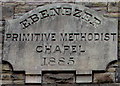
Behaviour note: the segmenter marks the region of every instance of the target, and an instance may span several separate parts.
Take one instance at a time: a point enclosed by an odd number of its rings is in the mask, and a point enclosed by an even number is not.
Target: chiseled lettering
[[[50,54],[52,50],[51,48],[52,48],[51,44],[50,46],[45,46],[45,52],[46,54]]]
[[[61,65],[65,65],[65,59],[66,58],[62,57],[58,60],[58,64]]]
[[[60,41],[67,41],[67,33],[60,33]]]
[[[40,53],[43,52],[43,47],[41,46],[37,46],[36,48],[36,52]]]
[[[94,20],[90,23],[95,27],[96,27],[101,24],[101,21],[96,17],[94,17]]]
[[[54,52],[54,53],[58,52],[61,53],[61,50],[59,45],[56,45]]]
[[[53,57],[52,56],[49,60],[48,64],[52,66],[56,64],[56,59]]]
[[[68,16],[73,16],[79,19],[83,20],[87,22],[93,26],[96,27],[101,24],[101,20],[97,17],[95,16],[91,13],[84,10],[78,9],[80,8],[75,8],[63,6],[64,7],[57,7],[53,8],[53,7],[48,9],[44,9],[38,12],[40,13],[36,14],[32,14],[22,21],[20,23],[23,27],[24,30],[26,28],[38,21],[40,21],[40,19],[45,19],[45,18],[59,15]]]
[[[77,46],[76,45],[72,45],[71,48],[71,53],[76,53],[77,51]]]
[[[85,15],[83,17],[85,20],[89,22],[92,18],[92,14],[91,14],[87,12],[85,12]]]
[[[110,37],[109,35],[111,34],[107,33],[106,32],[104,40],[107,41],[111,38]]]
[[[84,41],[82,40],[86,41],[86,33],[81,33],[81,41]]]
[[[69,52],[70,52],[70,46],[66,45],[64,45],[64,53]]]
[[[100,34],[98,33],[94,33],[94,40],[97,41],[100,39]]]
[[[118,34],[114,33],[111,33],[111,34],[113,37],[113,41],[115,41],[115,36]]]
[[[14,33],[13,32],[12,41],[17,41],[18,37],[18,34]]]
[[[69,33],[69,41],[73,41],[74,39],[74,34],[73,33]]]
[[[6,41],[8,41],[8,39],[11,39],[12,35],[13,34],[7,33],[6,36]]]
[[[62,15],[69,15],[69,17],[72,13],[72,8],[67,7],[63,7],[63,10]]]
[[[82,10],[76,9],[75,9],[75,13],[72,15],[79,18],[80,16],[81,18]]]
[[[28,21],[27,19],[24,20],[19,23],[23,26],[23,30],[24,29],[31,25]]]
[[[94,34],[90,33],[87,35],[88,39],[87,37],[88,41],[92,41],[93,39],[93,35]]]
[[[22,41],[30,41],[30,33],[25,34],[24,32],[22,39]]]
[[[61,7],[57,8],[50,8],[50,11],[49,15],[51,16],[60,15]]]
[[[51,41],[56,41],[56,36],[55,38],[56,34],[57,33],[51,33]]]
[[[34,14],[28,17],[29,18],[32,20],[31,24],[32,24],[38,21],[39,19],[38,15],[36,14]]]
[[[39,12],[41,15],[41,19],[43,19],[49,17],[48,11],[46,10],[47,9],[43,10]]]

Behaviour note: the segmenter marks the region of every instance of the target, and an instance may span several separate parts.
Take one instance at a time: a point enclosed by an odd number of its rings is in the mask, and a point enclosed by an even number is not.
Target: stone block
[[[50,84],[51,83],[47,84],[44,84],[46,83],[42,84],[42,86],[56,86],[58,84],[54,83]]]
[[[108,12],[118,12],[119,11],[118,8],[118,2],[109,2],[108,5]]]
[[[4,84],[3,86],[7,86],[5,84],[9,84],[7,85],[9,86],[10,83],[12,86],[13,82],[12,80],[2,80],[2,84]]]
[[[4,26],[5,25],[5,21],[0,20],[0,27]]]
[[[57,86],[79,86],[76,84],[57,84]]]
[[[107,8],[105,7],[93,7],[90,9],[92,9],[99,12],[106,12],[107,10]]]
[[[12,79],[11,74],[12,76],[12,72],[8,72],[6,73],[2,73],[2,80],[6,81],[5,80],[11,81]]]
[[[3,36],[1,32],[0,35],[0,44],[1,44],[3,40],[2,39]]]
[[[14,7],[12,6],[3,6],[2,11],[2,15],[3,19],[9,19],[13,18],[14,11]]]
[[[3,29],[3,27],[0,27],[0,33],[2,33]]]
[[[115,82],[115,73],[95,73],[94,76],[93,82],[96,83],[111,83]]]
[[[24,15],[24,13],[16,13],[18,14],[14,14],[14,19],[20,18],[20,17]]]
[[[89,2],[87,3],[86,1],[85,6],[87,7],[91,7],[89,8],[94,7],[107,7],[107,3],[105,2]],[[78,0],[76,0],[76,1],[77,1]]]
[[[4,7],[5,6],[15,6],[17,4],[13,1],[9,2],[4,2],[2,3]]]
[[[15,14],[21,13],[25,13],[35,8],[37,6],[32,5],[34,6],[30,5],[26,4],[27,5],[20,5],[16,6],[14,12],[15,10]]]
[[[15,80],[14,79],[13,84],[21,84],[19,85],[24,84],[25,84],[25,81],[23,80]]]
[[[76,76],[76,83],[92,83],[92,75],[78,75],[80,76]]]
[[[97,86],[120,86],[120,84],[116,83],[117,84],[110,83],[112,84],[108,83],[106,84],[101,84]]]
[[[41,83],[92,83],[92,75],[78,72],[76,75],[76,81],[75,78],[75,74],[69,73],[56,73],[52,73],[48,74],[48,73],[43,74],[43,78],[41,80],[41,75],[35,75],[35,73],[40,74],[42,70],[67,70],[83,71],[88,70],[86,71],[99,70],[105,70],[106,65],[111,61],[116,60],[117,58],[117,50],[116,45],[117,47],[117,41],[111,40],[113,36],[107,37],[111,39],[110,40],[106,37],[107,35],[113,33],[111,32],[117,33],[117,26],[114,22],[116,21],[111,20],[111,21],[104,19],[102,16],[90,9],[86,10],[86,9],[87,8],[77,5],[70,4],[72,5],[62,3],[62,4],[49,5],[41,8],[36,9],[27,13],[22,17],[19,19],[15,21],[8,21],[10,25],[8,28],[5,28],[5,36],[9,33],[11,37],[8,37],[9,42],[8,40],[5,44],[6,45],[4,49],[7,53],[4,55],[4,59],[12,64],[15,70],[23,70],[27,72],[25,73],[32,73],[31,74],[27,74],[25,80],[26,83],[36,83],[40,84],[42,80],[43,82]],[[113,80],[109,74],[104,74],[102,78],[102,75],[96,75],[95,77],[97,82],[105,82],[99,80],[104,79],[109,82],[109,78],[111,83]],[[18,6],[18,8],[16,8],[16,11],[21,12],[25,12],[29,10],[30,10],[29,5],[25,6],[21,5],[23,6]],[[24,82],[22,75],[13,75],[15,83],[22,83],[22,79]],[[40,37],[43,36],[43,38],[38,40],[33,34],[40,33]],[[10,71],[9,66],[5,65],[4,69],[2,70],[8,71],[6,70]],[[75,12],[82,10],[82,15],[77,15]],[[45,44],[50,44],[52,47],[52,49],[45,48],[48,47],[50,46]],[[67,41],[64,40],[63,35],[66,35],[66,39]],[[25,39],[24,39],[25,35],[27,36],[29,35],[30,36]],[[58,13],[58,6],[61,11],[59,11],[61,13]],[[75,34],[77,33],[78,35],[78,40]],[[81,34],[83,34],[86,36],[81,36]],[[5,49],[8,48],[7,52]],[[70,35],[72,35],[72,40]],[[22,38],[24,41],[21,41]],[[115,37],[116,39],[117,40],[117,37]],[[33,76],[32,71],[34,74]],[[84,12],[85,9],[86,11]],[[82,39],[84,38],[85,40]],[[43,40],[42,42],[40,41]],[[66,47],[67,44],[67,49]],[[75,45],[77,46],[72,46]]]
[[[0,20],[4,19],[1,17],[3,16],[2,9],[2,5],[0,5]]]
[[[19,80],[24,81],[25,81],[25,75],[21,73],[13,73],[11,76],[14,81],[18,81],[16,80],[21,81]]]
[[[31,75],[26,75],[25,78],[25,83],[41,83],[41,76],[39,75],[35,75],[29,74]]]
[[[12,71],[11,67],[7,64],[3,64],[2,66],[2,70],[5,72],[8,71]]]
[[[0,50],[2,50],[2,44],[0,44]]]
[[[116,82],[119,83],[120,83],[120,68],[117,68],[116,71]]]
[[[116,70],[116,68],[110,68],[106,71],[111,72],[115,72]]]
[[[108,13],[104,14],[104,18],[105,17],[118,18],[120,15],[120,13],[116,12],[118,13]]]
[[[43,75],[43,79],[42,80],[43,82],[41,83],[64,83],[62,84],[67,83],[75,83],[75,75],[71,73],[52,73],[54,74],[50,73],[47,73]]]

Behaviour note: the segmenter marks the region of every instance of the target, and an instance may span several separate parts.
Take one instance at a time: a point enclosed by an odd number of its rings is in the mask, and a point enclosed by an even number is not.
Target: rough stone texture
[[[115,82],[115,73],[97,73],[99,74],[94,74],[94,83],[110,83]]]
[[[116,71],[116,82],[120,82],[120,68],[117,68]]]
[[[74,2],[74,0],[73,3],[85,5],[85,6],[93,9],[97,11],[99,11],[105,13],[104,15],[107,17],[117,17],[118,13],[118,8],[119,4],[117,2],[115,3],[96,2],[92,3],[94,2],[90,2],[86,3],[88,2],[85,3],[81,2],[83,3],[79,2]],[[29,2],[21,2],[23,1],[19,2],[20,1],[16,2],[12,1],[14,2],[5,2],[3,3],[3,7],[12,6],[9,8],[13,8],[13,6],[15,10],[14,15],[18,15],[17,14],[20,16],[23,16],[18,14],[29,12],[28,11],[37,7],[38,6],[42,6],[47,4],[51,4],[52,2],[50,3],[48,2],[43,1],[45,2],[39,2],[41,1],[37,2],[31,2],[33,1]],[[56,3],[60,0],[56,0],[56,1],[53,1],[54,4],[56,2]],[[68,2],[72,2],[72,1],[68,1]],[[61,0],[59,1],[62,2]],[[9,18],[11,18],[10,16]],[[108,13],[109,12],[111,13]]]
[[[24,72],[14,71],[14,73],[11,67],[12,66],[5,62],[1,63],[4,64],[2,66],[2,70],[1,68],[2,72],[1,77],[3,85],[4,84],[24,84],[25,82],[25,77]]]
[[[13,6],[7,6],[3,7],[2,14],[3,12],[3,14],[2,18],[3,16],[3,19],[7,18],[5,19],[9,18],[13,18],[14,8]]]
[[[4,8],[9,7],[10,7],[9,10],[6,10],[11,14],[7,14],[6,16],[6,13],[4,18],[6,19],[9,18],[10,19],[11,18],[12,20],[14,15],[14,18],[18,18],[24,14],[25,13],[32,9],[37,8],[35,7],[40,6],[47,4],[49,3],[47,3],[43,4],[45,3],[43,2],[39,4],[40,3],[34,3],[36,2],[28,3],[34,5],[31,7],[30,8],[28,7],[32,5],[30,5],[26,6],[25,6],[25,3],[24,0],[23,2],[15,3],[16,2],[8,3],[7,2],[3,4],[7,4],[6,5],[0,4],[1,5],[3,5]],[[108,5],[111,7],[107,7],[109,6],[105,3],[93,3],[92,5],[88,5],[90,4],[89,2],[87,6],[87,3],[86,6],[92,8],[90,9],[95,9],[97,11],[103,12],[106,17],[117,18],[119,14],[117,10],[116,9],[117,7],[112,6],[114,5]],[[119,84],[97,84],[89,85],[91,84],[88,85],[84,84],[86,85],[81,84],[83,85],[77,85],[73,84],[75,85],[72,84],[72,85],[73,86],[120,86]],[[15,12],[13,14],[9,12],[12,11],[13,13],[13,6],[16,6],[14,7],[15,11],[14,9]],[[45,86],[56,86],[56,84],[52,85],[54,84],[50,85],[48,84]],[[21,9],[21,7],[23,11],[19,10]],[[59,86],[64,86],[63,83],[62,85]],[[10,85],[4,85],[6,86],[10,86]],[[27,85],[23,85],[24,86],[29,86]],[[37,86],[39,85],[35,85],[33,86]],[[68,86],[72,86],[71,85],[70,85],[69,84]],[[26,7],[23,7],[22,8],[23,5],[24,6]],[[108,13],[109,10],[110,13]],[[66,84],[64,85],[66,86],[68,85],[66,85]],[[11,86],[14,86],[12,84]],[[19,86],[23,86],[21,85],[19,85]],[[80,4],[79,2],[78,4]],[[11,8],[10,6],[11,4]]]
[[[114,12],[112,13],[116,12],[119,12],[118,8],[119,4],[116,2],[110,2],[112,3],[108,3],[108,12]]]
[[[41,77],[41,75],[31,74],[26,74],[25,77],[25,83],[33,84],[34,83],[40,84],[42,80]]]
[[[69,70],[69,69],[78,71],[83,70],[83,71],[94,70],[105,70],[106,67],[108,63],[114,60],[117,60],[117,36],[116,34],[114,39],[110,35],[110,40],[106,41],[105,40],[101,41],[98,39],[101,42],[96,41],[96,42],[93,40],[97,38],[92,38],[92,40],[91,40],[91,36],[88,37],[88,39],[86,35],[86,41],[81,41],[80,44],[75,39],[74,43],[72,42],[58,40],[60,39],[60,34],[63,33],[71,33],[71,32],[75,33],[77,32],[82,33],[86,32],[87,36],[90,32],[90,34],[94,35],[94,33],[100,33],[99,35],[101,39],[105,39],[108,40],[104,37],[102,38],[101,33],[105,34],[105,33],[109,33],[109,34],[118,32],[117,31],[117,21],[111,19],[110,21],[109,21],[101,16],[101,14],[99,14],[92,10],[88,9],[86,9],[86,11],[97,18],[98,18],[98,20],[94,20],[88,21],[87,17],[84,18],[84,16],[83,16],[83,20],[79,21],[72,16],[60,16],[50,17],[38,22],[39,23],[31,24],[28,28],[24,28],[24,26],[19,23],[30,16],[35,13],[41,16],[38,12],[39,11],[44,9],[48,9],[51,7],[61,6],[61,4],[57,4],[59,5],[49,5],[45,6],[42,8],[38,8],[34,10],[29,12],[19,19],[18,20],[8,21],[8,25],[10,25],[5,28],[5,34],[10,33],[21,33],[26,32],[26,34],[31,32],[35,33],[37,32],[56,33],[56,40],[58,41],[51,41],[51,39],[49,39],[49,44],[53,44],[52,50],[53,49],[54,50],[57,44],[61,46],[66,45],[71,45],[69,46],[75,45],[79,45],[81,46],[80,51],[74,54],[70,51],[64,54],[64,49],[62,50],[62,54],[61,53],[55,54],[50,52],[51,56],[56,57],[55,63],[53,60],[55,59],[50,57],[49,53],[47,54],[44,53],[44,46],[42,54],[38,52],[35,51],[35,48],[38,49],[41,47],[37,48],[38,44],[38,42],[40,46],[41,44],[45,46],[48,44],[48,40],[47,42],[46,39],[42,42],[37,41],[27,42],[12,41],[12,34],[9,40],[5,40],[5,44],[4,51],[7,53],[4,53],[4,60],[6,60],[12,64],[14,69],[17,70],[24,70],[28,73],[39,73],[42,69],[51,70],[60,70],[58,69],[65,70]],[[45,64],[43,60],[44,56],[47,57],[47,61]],[[75,7],[74,3],[73,4],[67,6],[69,7],[73,6],[73,11]],[[97,22],[92,25],[91,26],[92,21],[97,21]],[[77,6],[81,9],[83,10],[86,8]],[[30,22],[32,20],[28,19],[29,23]],[[67,59],[63,62],[62,62],[65,58],[66,58]],[[61,54],[62,55],[64,58],[61,58]],[[101,25],[97,24],[101,22]],[[5,35],[6,39],[8,35]],[[82,38],[77,39],[80,41],[81,39]],[[74,56],[73,58],[70,56]],[[75,63],[75,65],[71,65]],[[100,54],[103,53],[104,55]],[[91,41],[89,41],[90,38]],[[51,6],[49,7],[46,6]],[[17,29],[15,28],[18,27]]]
[[[40,85],[42,84],[36,85],[13,85],[7,84],[9,85],[1,85],[4,86],[120,86],[120,84],[44,84]]]
[[[42,84],[43,83],[59,83],[64,84],[75,83],[75,75],[71,73],[58,73],[60,72],[57,73],[53,74],[55,73],[51,74],[49,73],[43,74]]]
[[[76,78],[76,83],[91,83],[92,81],[92,74],[80,74],[82,75],[77,75]]]

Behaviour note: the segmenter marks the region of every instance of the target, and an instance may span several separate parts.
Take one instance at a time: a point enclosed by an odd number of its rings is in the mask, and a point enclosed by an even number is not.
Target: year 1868
[[[47,65],[51,66],[58,65],[63,66],[67,65],[65,66],[70,65],[74,65],[75,64],[75,60],[74,57],[64,58],[66,57],[54,58],[56,57],[51,57],[47,58],[49,57],[44,57],[42,58],[42,62],[41,66],[49,66]]]

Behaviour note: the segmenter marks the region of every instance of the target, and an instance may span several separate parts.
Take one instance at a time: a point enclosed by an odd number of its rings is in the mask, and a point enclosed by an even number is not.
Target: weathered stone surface
[[[37,83],[40,84],[42,80],[41,79],[41,75],[30,74],[26,74],[25,79],[25,83],[29,83],[29,84],[33,83]]]
[[[59,73],[49,73],[43,74],[42,84],[43,83],[58,83],[61,84],[59,83],[64,84],[75,83],[75,75],[71,73],[61,73],[57,72]]]
[[[119,11],[118,8],[118,3],[116,2],[110,2],[112,3],[108,3],[108,12],[118,12]]]
[[[3,19],[6,18],[6,19],[9,18],[13,18],[14,8],[13,6],[3,6],[2,9],[2,15]]]
[[[5,71],[12,71],[11,67],[7,64],[3,64],[5,65],[2,65],[2,70]]]
[[[5,41],[4,53],[4,60],[5,60],[11,63],[15,71],[16,70],[25,70],[26,73],[35,74],[41,74],[41,71],[46,70],[46,71],[51,70],[64,70],[68,71],[71,70],[75,70],[80,74],[78,71],[83,71],[83,74],[85,71],[100,70],[105,70],[106,67],[108,63],[114,60],[117,60],[117,24],[116,20],[113,20],[107,19],[101,16],[101,14],[97,13],[94,11],[83,6],[79,5],[70,4],[64,3],[66,4],[54,4],[48,5],[41,7],[39,7],[27,13],[23,16],[15,20],[9,21],[7,23],[8,26],[5,29],[5,38],[4,43]],[[27,76],[26,79],[26,83],[41,83],[41,76],[37,77],[38,76]],[[92,82],[92,76],[86,76],[81,77],[77,76],[77,82]],[[24,11],[23,14],[26,10],[24,8],[29,8],[29,6],[23,7],[22,6],[17,8],[22,8],[24,9],[20,12]],[[51,77],[59,78],[59,76],[52,76],[51,74]],[[44,36],[44,38],[40,40],[39,36],[40,37],[41,37]],[[58,7],[62,7],[61,11],[59,10],[60,8]],[[44,81],[46,82],[49,83],[49,79],[48,81]],[[20,81],[15,81],[15,83],[19,82]],[[84,35],[86,36],[81,36],[82,35],[80,34]],[[79,38],[80,35],[82,38]],[[29,38],[30,36],[31,34],[31,38]],[[78,32],[79,36],[77,34]],[[83,11],[82,13],[80,12]],[[36,34],[38,35],[33,35]],[[41,36],[39,35],[42,34]],[[79,39],[76,38],[78,37]]]
[[[34,70],[37,71],[41,70],[41,66],[44,69],[57,69],[55,70],[62,68],[63,70],[66,69],[71,69],[71,66],[77,70],[82,69],[80,70],[84,70],[84,68],[88,70],[93,69],[104,69],[107,64],[111,61],[117,59],[117,44],[117,25],[114,24],[118,22],[109,21],[105,19],[98,14],[91,10],[90,9],[88,10],[81,6],[80,9],[84,10],[84,9],[89,13],[93,12],[92,13],[91,15],[96,17],[97,18],[96,22],[92,22],[93,20],[90,21],[89,18],[85,17],[85,13],[83,17],[82,15],[81,21],[77,20],[77,17],[69,16],[62,16],[65,14],[66,15],[71,15],[69,12],[71,11],[65,11],[69,13],[63,13],[63,15],[59,16],[54,16],[48,17],[46,13],[41,15],[39,13],[35,14],[35,12],[41,12],[37,10],[49,9],[48,8],[47,6],[44,7],[40,7],[28,13],[21,18],[16,21],[17,20],[8,22],[11,25],[6,28],[5,42],[6,47],[5,48],[11,48],[8,54],[4,54],[4,60],[8,60],[12,64],[15,69],[25,69],[27,72],[33,69],[31,72]],[[46,40],[44,35],[44,41],[41,41],[34,38],[35,39],[25,39],[21,38],[19,34],[23,36],[23,32],[28,33],[32,36],[33,35],[29,33],[43,32],[46,36],[48,35],[44,33],[47,33],[51,35],[51,38],[47,39]],[[86,39],[80,38],[76,40],[72,38],[68,38],[69,36],[67,38],[65,42],[65,39],[61,39],[62,35],[66,34],[75,37],[76,32],[78,32],[82,34],[86,33],[88,37],[84,37]],[[59,48],[62,48],[62,44],[64,44],[65,49],[66,48],[65,46],[66,44],[71,46],[80,44],[79,45],[74,47],[81,49],[79,51],[75,51],[75,56],[74,54],[71,50],[69,51],[61,50],[60,52]],[[54,50],[56,45],[60,45],[60,47],[57,46],[57,50],[58,52],[55,51],[56,54],[53,53],[54,51],[45,50],[45,47],[49,42],[49,46],[53,44],[52,50],[53,48]],[[37,19],[33,20],[37,22],[33,25],[32,23],[33,22],[30,18],[26,21],[23,19],[26,19],[31,16]],[[76,6],[76,5],[65,4],[65,7],[70,7],[70,9],[73,5],[73,11]],[[90,37],[95,36],[96,32],[101,38],[101,39],[96,38],[92,38]],[[57,56],[56,61],[60,59],[60,62],[54,62],[55,58],[51,58]],[[38,22],[37,14],[41,17],[42,19]],[[28,21],[32,24],[27,26],[25,25],[27,25],[27,21]],[[68,55],[70,57],[64,61],[65,57],[66,59]],[[113,35],[109,35],[109,38],[107,33],[111,34],[115,34]],[[19,60],[19,62],[16,60],[12,60],[15,58]],[[58,6],[62,6],[62,4],[58,4]],[[18,37],[15,38],[16,35],[19,36],[19,40]],[[47,59],[47,63],[43,62]],[[102,32],[105,35],[101,36]],[[48,54],[52,54],[51,57],[47,57],[51,55]],[[29,69],[28,65],[32,67]],[[50,5],[51,9],[53,5]],[[17,33],[14,36],[13,33]],[[48,58],[44,59],[44,56]],[[42,64],[37,65],[39,64],[38,63],[44,63]],[[23,62],[23,57],[24,59],[25,62]],[[57,36],[54,38],[55,34]],[[105,60],[106,58],[110,60]],[[44,47],[41,47],[42,44]],[[64,52],[65,52],[67,53],[65,55]],[[20,61],[19,57],[20,58],[22,59]],[[29,58],[31,59],[29,61],[28,57]],[[78,65],[80,66],[78,68],[77,64]],[[8,45],[11,47],[7,47]],[[43,49],[41,52],[41,48]],[[9,34],[7,33],[12,32]],[[17,64],[15,64],[16,62],[17,61]],[[18,27],[18,29],[15,28]],[[72,49],[72,48],[73,47],[69,48]],[[62,55],[63,57],[60,56]],[[95,64],[100,64],[98,65]],[[59,68],[56,67],[61,67]]]
[[[76,83],[92,83],[92,75],[88,74],[90,75],[85,74],[87,75],[80,75],[76,76]]]
[[[0,33],[0,43],[1,45],[3,40],[2,39],[2,33]],[[0,50],[1,53],[3,51],[1,50]],[[1,49],[1,48],[0,47],[0,49]]]
[[[118,18],[120,15],[120,13],[107,13],[103,15],[106,17]]]
[[[25,13],[35,8],[37,6],[32,5],[34,6],[30,5],[24,4],[26,5],[20,5],[16,6],[14,11],[16,12],[14,13]]]
[[[0,20],[0,27],[3,27],[5,25],[5,21]]]
[[[120,80],[120,68],[117,68],[116,71],[116,82],[118,82],[119,84]]]
[[[107,3],[105,2],[89,2],[85,4],[85,6],[90,7],[107,7]]]
[[[99,73],[97,74],[98,73],[94,74],[94,81],[92,82],[97,83],[110,83],[115,82],[115,73]]]
[[[0,27],[0,34],[2,32],[3,28],[4,27]]]
[[[0,4],[0,20],[2,20],[2,14],[3,16],[2,11],[2,6]]]
[[[118,83],[116,84],[48,84],[36,85],[13,85],[16,86],[120,86],[120,84]],[[9,84],[7,85],[1,85],[4,86],[14,86]]]

